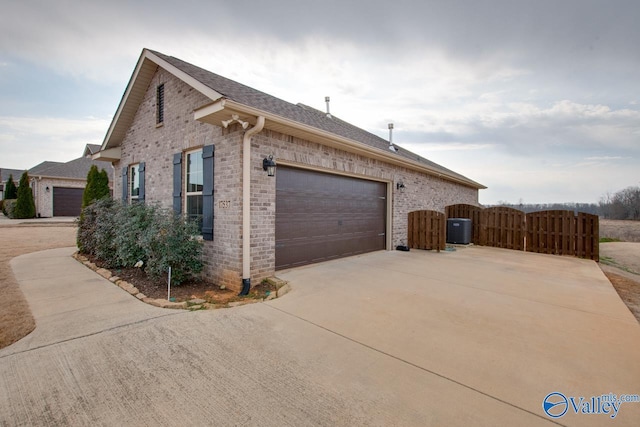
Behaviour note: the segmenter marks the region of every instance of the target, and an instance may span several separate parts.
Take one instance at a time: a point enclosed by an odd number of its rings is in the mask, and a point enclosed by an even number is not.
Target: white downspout
[[[255,126],[245,132],[243,139],[242,188],[242,215],[243,219],[242,226],[242,290],[240,295],[248,295],[251,286],[250,279],[250,263],[251,259],[250,244],[251,223],[250,200],[250,191],[251,187],[250,182],[251,160],[251,139],[253,135],[259,132],[263,129],[265,121],[265,116],[258,116],[257,121]]]

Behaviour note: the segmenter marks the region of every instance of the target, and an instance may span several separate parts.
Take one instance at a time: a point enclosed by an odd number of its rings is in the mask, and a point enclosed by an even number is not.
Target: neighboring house
[[[205,275],[217,284],[246,291],[249,286],[281,269],[378,250],[392,250],[398,245],[407,244],[407,213],[419,209],[443,210],[446,205],[459,203],[478,204],[478,190],[484,186],[326,113],[301,104],[292,104],[164,54],[144,48],[96,159],[112,162],[116,170],[115,195],[126,202],[143,201],[160,205],[200,221],[205,247]],[[277,165],[274,177],[268,176],[263,167],[271,158]]]
[[[0,200],[4,200],[4,193],[5,185],[9,178],[11,176],[16,187],[19,185],[20,178],[25,171],[23,170],[10,169],[4,168],[0,168]]]
[[[101,145],[97,144],[86,144],[86,146],[83,155],[85,157],[91,158],[92,156],[100,151]]]
[[[111,167],[106,167],[105,163],[96,161],[88,157],[81,157],[65,163],[46,161],[35,166],[28,171],[38,217],[75,216],[80,216],[82,197],[86,183],[87,174],[94,163],[99,169],[105,168],[111,177]],[[86,156],[88,148],[84,148]],[[112,183],[110,178],[110,188],[112,188]]]

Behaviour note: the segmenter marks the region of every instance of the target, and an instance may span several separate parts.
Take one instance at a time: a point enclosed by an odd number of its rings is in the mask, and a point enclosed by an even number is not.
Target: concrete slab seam
[[[68,342],[101,334],[101,333],[108,332],[126,327],[144,323],[149,321],[171,316],[187,314],[183,312],[175,312],[173,313],[168,313],[153,317],[139,320],[134,322],[127,323],[122,325],[114,326],[110,328],[101,330],[99,331],[73,337],[39,346],[34,347],[16,352],[4,355],[0,355],[0,359],[2,359],[17,355],[22,354]]]
[[[381,350],[337,332],[291,313],[271,305],[267,305],[268,307],[305,322],[338,336],[351,342],[369,349],[373,351],[391,358],[420,370],[431,374],[460,386],[494,400],[514,408],[530,414],[536,417],[554,424],[565,427],[567,425],[562,424],[531,411],[513,404],[497,397],[470,386],[426,368],[394,355]]]

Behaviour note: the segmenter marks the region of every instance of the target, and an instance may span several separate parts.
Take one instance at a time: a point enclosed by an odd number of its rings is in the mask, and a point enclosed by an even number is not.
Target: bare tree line
[[[640,220],[640,187],[636,186],[631,186],[612,194],[608,193],[601,197],[599,205],[602,212],[599,214],[605,218],[613,219],[634,220]]]
[[[570,210],[576,212],[583,212],[598,215],[606,219],[635,220],[640,220],[640,187],[636,186],[631,186],[612,194],[609,192],[602,196],[599,203],[557,203],[535,204],[526,204],[521,201],[517,204],[501,201],[494,205],[489,205],[486,207],[495,206],[504,206],[514,208],[525,212],[526,213],[548,210]]]

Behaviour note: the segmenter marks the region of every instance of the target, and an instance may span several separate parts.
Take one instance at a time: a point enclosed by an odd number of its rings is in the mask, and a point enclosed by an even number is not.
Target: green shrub
[[[166,277],[170,265],[172,269],[172,284],[177,285],[199,274],[202,270],[202,240],[196,237],[199,233],[197,223],[175,215],[171,210],[166,210],[140,203],[125,206],[106,197],[97,201],[84,209],[78,223],[77,243],[79,250],[83,253],[94,255],[101,260],[110,268],[134,266],[138,261],[143,261],[143,267],[148,275],[155,277]]]
[[[10,218],[14,218],[14,213],[16,201],[16,199],[7,199],[3,201],[3,209],[2,211],[4,215]]]
[[[29,184],[29,179],[28,174],[25,170],[21,177],[17,193],[17,199],[13,214],[15,218],[21,219],[34,218],[36,215],[36,210],[32,190]]]
[[[139,260],[146,261],[146,249],[143,244],[143,236],[147,233],[153,233],[157,232],[157,218],[160,214],[156,207],[146,205],[142,203],[134,203],[130,205],[122,206],[117,214],[117,220],[118,224],[122,224],[115,239],[117,257],[120,264],[125,267],[133,267]]]
[[[172,270],[172,284],[177,285],[200,273],[203,267],[202,258],[202,251],[203,243],[201,239],[195,236],[199,234],[197,221],[188,221],[168,210],[159,211],[155,228],[147,230],[143,238],[146,255],[146,272],[155,277],[163,277],[168,274],[169,266]]]
[[[95,256],[104,262],[107,266],[112,268],[119,266],[117,256],[116,237],[118,233],[118,226],[117,219],[119,210],[122,209],[122,205],[110,199],[101,199],[84,209],[78,223],[77,241],[79,249],[82,253],[90,254]]]

